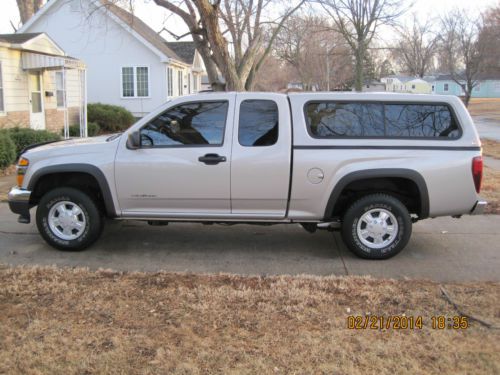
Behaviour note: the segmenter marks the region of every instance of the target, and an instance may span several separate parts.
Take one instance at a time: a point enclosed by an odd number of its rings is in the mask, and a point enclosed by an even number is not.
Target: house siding
[[[0,47],[0,62],[2,66],[2,71],[4,98],[4,112],[0,113],[0,128],[19,127],[30,127],[30,99],[28,73],[22,69],[21,60],[21,51],[12,49],[5,47]],[[46,70],[42,72],[42,98],[44,105],[46,129],[51,131],[60,132],[64,126],[64,110],[61,108],[57,108],[55,78],[55,72],[51,70]],[[67,85],[66,89],[67,101],[67,105],[70,119],[69,124],[79,124],[79,114],[81,99],[81,91],[79,81],[79,72],[76,70],[67,70]],[[54,96],[46,96],[44,92],[53,92]]]
[[[479,82],[479,88],[475,87],[472,91],[472,98],[500,98],[500,79],[498,80],[485,80]],[[435,94],[453,95],[460,96],[464,94],[459,84],[454,81],[448,80],[450,81],[437,81],[434,83],[435,87]],[[444,88],[445,84],[449,84],[449,91],[445,91]]]
[[[48,13],[44,14],[29,27],[25,32],[45,32],[63,49],[71,56],[77,57],[85,62],[87,67],[87,86],[89,102],[100,102],[123,106],[137,116],[143,116],[167,100],[167,88],[166,65],[159,56],[108,15],[104,14],[100,11],[94,11],[90,17],[80,11],[72,11],[70,2],[60,1],[54,5]],[[149,98],[122,98],[121,85],[121,68],[125,66],[147,66],[149,70]],[[88,9],[88,1],[82,1],[82,9]],[[177,93],[176,87],[173,95]]]

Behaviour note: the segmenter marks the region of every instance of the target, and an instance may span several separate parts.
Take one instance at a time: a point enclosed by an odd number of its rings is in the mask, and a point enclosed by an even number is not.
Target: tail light
[[[472,174],[475,187],[477,193],[480,193],[481,185],[483,170],[483,160],[482,156],[478,156],[473,158],[472,163]]]

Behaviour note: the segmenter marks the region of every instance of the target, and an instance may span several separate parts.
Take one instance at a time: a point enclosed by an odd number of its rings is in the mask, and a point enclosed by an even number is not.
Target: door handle
[[[221,162],[226,162],[226,160],[227,160],[225,156],[220,156],[217,154],[207,154],[203,156],[200,156],[198,159],[199,161],[208,165],[215,165]]]

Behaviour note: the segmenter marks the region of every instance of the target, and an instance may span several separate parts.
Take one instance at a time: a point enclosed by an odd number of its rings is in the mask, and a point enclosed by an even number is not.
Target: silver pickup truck
[[[9,192],[9,206],[22,223],[30,223],[30,208],[37,205],[36,222],[40,234],[50,245],[63,250],[82,250],[97,240],[103,228],[104,219],[141,220],[157,225],[180,221],[191,222],[273,224],[301,224],[309,233],[321,229],[339,229],[347,246],[359,256],[372,259],[389,258],[402,250],[409,241],[413,222],[431,217],[482,213],[486,204],[479,196],[482,174],[481,144],[473,123],[466,109],[458,98],[450,96],[376,93],[298,93],[289,95],[272,93],[205,93],[172,100],[139,121],[122,134],[64,141],[39,146],[25,151],[18,160],[18,185]]]

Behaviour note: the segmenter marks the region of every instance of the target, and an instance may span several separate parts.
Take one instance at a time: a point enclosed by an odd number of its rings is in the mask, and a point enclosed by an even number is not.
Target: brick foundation
[[[7,112],[6,115],[0,115],[0,129],[4,128],[23,127],[29,127],[30,121],[30,113],[27,111],[19,111],[17,112]]]
[[[62,129],[64,128],[64,112],[63,110],[51,109],[46,109],[45,112],[45,124],[46,130],[60,134]]]
[[[0,129],[5,128],[21,127],[26,128],[30,127],[30,111],[20,111],[18,112],[7,112],[6,115],[0,115]],[[45,120],[46,130],[60,134],[64,126],[64,111],[56,109],[45,109]],[[80,117],[80,107],[70,107],[68,110],[68,125],[79,125]]]

